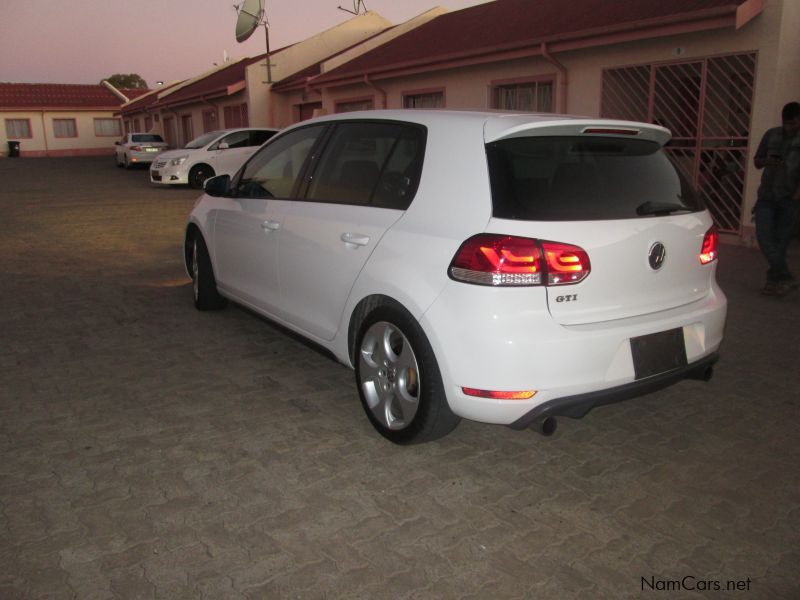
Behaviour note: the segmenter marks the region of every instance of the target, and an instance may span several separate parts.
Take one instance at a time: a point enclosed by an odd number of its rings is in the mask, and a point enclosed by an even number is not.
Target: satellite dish
[[[245,0],[239,9],[235,32],[237,42],[241,43],[247,40],[261,23],[264,13],[263,4],[263,0]]]

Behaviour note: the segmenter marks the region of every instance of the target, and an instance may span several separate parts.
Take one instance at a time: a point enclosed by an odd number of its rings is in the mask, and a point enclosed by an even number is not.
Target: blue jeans
[[[787,264],[787,250],[791,240],[800,205],[800,202],[788,199],[779,200],[759,199],[756,204],[754,212],[756,227],[756,235],[759,246],[768,263],[767,280],[776,282],[794,279]]]

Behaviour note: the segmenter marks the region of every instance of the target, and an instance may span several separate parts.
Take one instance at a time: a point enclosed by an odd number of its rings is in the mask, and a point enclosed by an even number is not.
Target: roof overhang
[[[434,70],[450,69],[516,59],[540,56],[545,54],[578,50],[623,43],[721,29],[739,29],[763,11],[763,0],[748,0],[739,6],[735,4],[651,19],[622,23],[617,25],[543,37],[494,46],[475,49],[406,62],[400,61],[358,71],[345,71],[339,74],[335,71],[310,78],[303,82],[294,81],[277,91],[290,91],[310,86],[318,89],[344,86],[363,83],[365,75],[371,80],[379,80],[425,73]]]

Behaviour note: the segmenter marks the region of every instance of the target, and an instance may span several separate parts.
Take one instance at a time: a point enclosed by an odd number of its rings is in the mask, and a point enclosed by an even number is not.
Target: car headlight
[[[177,166],[181,165],[187,160],[188,156],[182,156],[170,160],[169,164],[173,166]]]

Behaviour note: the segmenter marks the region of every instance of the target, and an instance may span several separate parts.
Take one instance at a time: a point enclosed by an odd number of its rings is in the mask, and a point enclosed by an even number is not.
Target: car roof
[[[669,130],[660,126],[648,123],[570,115],[562,115],[550,113],[516,113],[504,111],[464,111],[454,110],[396,109],[394,110],[379,110],[357,111],[319,117],[302,123],[327,122],[358,119],[402,121],[421,125],[431,128],[448,128],[453,127],[482,129],[487,143],[503,139],[535,135],[577,135],[589,133],[608,136],[632,136],[657,142],[663,146],[671,137]]]
[[[275,132],[280,131],[276,128],[264,127],[241,127],[237,128],[233,128],[218,130],[215,131],[220,134],[225,134],[240,131],[260,131]],[[207,133],[212,133],[211,131]]]

